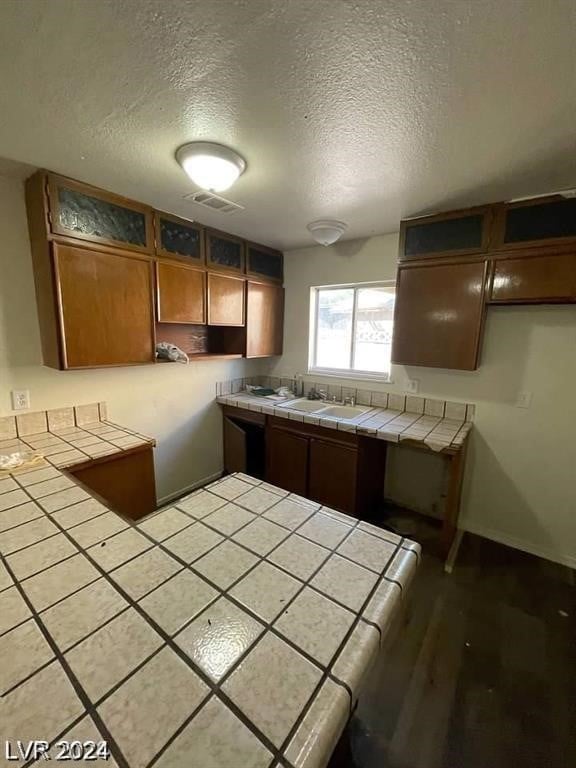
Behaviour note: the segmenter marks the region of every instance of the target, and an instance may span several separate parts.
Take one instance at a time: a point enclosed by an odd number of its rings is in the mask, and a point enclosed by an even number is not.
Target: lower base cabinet
[[[281,429],[272,428],[267,431],[267,453],[266,476],[268,482],[289,491],[304,496],[308,494],[309,439]]]
[[[248,474],[259,479],[264,479],[265,473],[265,417],[260,414],[251,412],[243,412],[239,414],[224,415],[223,424],[224,452],[224,465],[226,472],[231,473],[240,472]]]
[[[356,446],[343,445],[315,438],[310,438],[308,493],[312,499],[324,505],[345,511],[355,511],[356,498],[358,450]],[[384,491],[382,482],[381,491]]]
[[[112,509],[131,519],[138,519],[157,509],[153,455],[153,447],[146,447],[121,454],[102,458],[72,468],[67,471],[99,497]]]
[[[296,422],[287,424],[286,420],[269,417],[266,434],[266,479],[270,483],[356,517],[367,519],[375,515],[383,497],[386,456],[386,442],[349,433],[338,433],[333,430]]]

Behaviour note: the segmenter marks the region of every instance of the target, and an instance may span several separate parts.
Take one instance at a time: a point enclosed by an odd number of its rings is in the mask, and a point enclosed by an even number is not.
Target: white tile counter
[[[0,712],[3,739],[107,740],[113,765],[168,768],[257,768],[277,765],[310,768],[324,767],[347,721],[364,677],[401,605],[420,558],[418,544],[243,475],[227,477],[134,524],[111,512],[53,467],[19,474],[0,481]]]
[[[366,406],[365,412],[351,419],[345,419],[294,410],[289,407],[290,400],[279,402],[241,392],[236,394],[220,395],[216,398],[218,403],[304,423],[316,425],[326,428],[369,436],[395,443],[407,441],[425,446],[435,452],[449,451],[456,452],[461,449],[472,427],[474,405],[453,403],[416,397],[378,393],[383,406]],[[318,401],[318,408],[332,404]]]

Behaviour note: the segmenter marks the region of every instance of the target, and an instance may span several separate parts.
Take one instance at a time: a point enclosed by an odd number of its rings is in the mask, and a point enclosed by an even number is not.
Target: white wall
[[[469,451],[463,498],[462,523],[469,530],[554,560],[576,565],[576,306],[529,307],[489,307],[480,369],[474,373],[412,367],[393,366],[391,386],[357,382],[356,386],[387,391],[402,391],[407,377],[420,380],[420,395],[477,403],[477,414]],[[329,248],[315,247],[289,252],[286,256],[286,310],[284,355],[274,368],[277,374],[306,373],[309,288],[316,285],[394,279],[397,250],[397,234],[338,244]],[[388,467],[387,493],[398,500],[425,508],[440,491],[438,457],[417,457],[414,452],[396,448]],[[534,397],[529,410],[514,407],[519,391],[531,391]]]
[[[110,419],[158,439],[155,456],[158,499],[166,498],[220,472],[222,468],[221,417],[215,399],[215,382],[257,373],[267,367],[267,361],[203,361],[187,365],[153,365],[85,371],[61,372],[42,366],[38,324],[22,181],[0,175],[0,415],[11,415],[10,389],[30,389],[32,411],[104,400],[108,402]]]

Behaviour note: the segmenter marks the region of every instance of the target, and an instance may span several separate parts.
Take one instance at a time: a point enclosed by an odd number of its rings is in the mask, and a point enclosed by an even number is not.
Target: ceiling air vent
[[[202,190],[184,196],[184,199],[190,200],[195,203],[224,214],[232,214],[244,210],[244,206],[226,199],[209,191]]]

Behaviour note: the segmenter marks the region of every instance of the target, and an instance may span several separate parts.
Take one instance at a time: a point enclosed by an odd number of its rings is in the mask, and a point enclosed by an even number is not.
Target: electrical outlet
[[[13,410],[25,410],[30,408],[30,394],[29,390],[14,390],[11,392],[12,406]]]
[[[529,408],[531,404],[532,400],[532,392],[527,391],[523,391],[518,393],[518,395],[516,403],[516,407],[521,408]]]
[[[405,391],[410,394],[417,394],[419,390],[419,380],[412,379],[412,380],[408,379],[406,382],[406,387]]]

